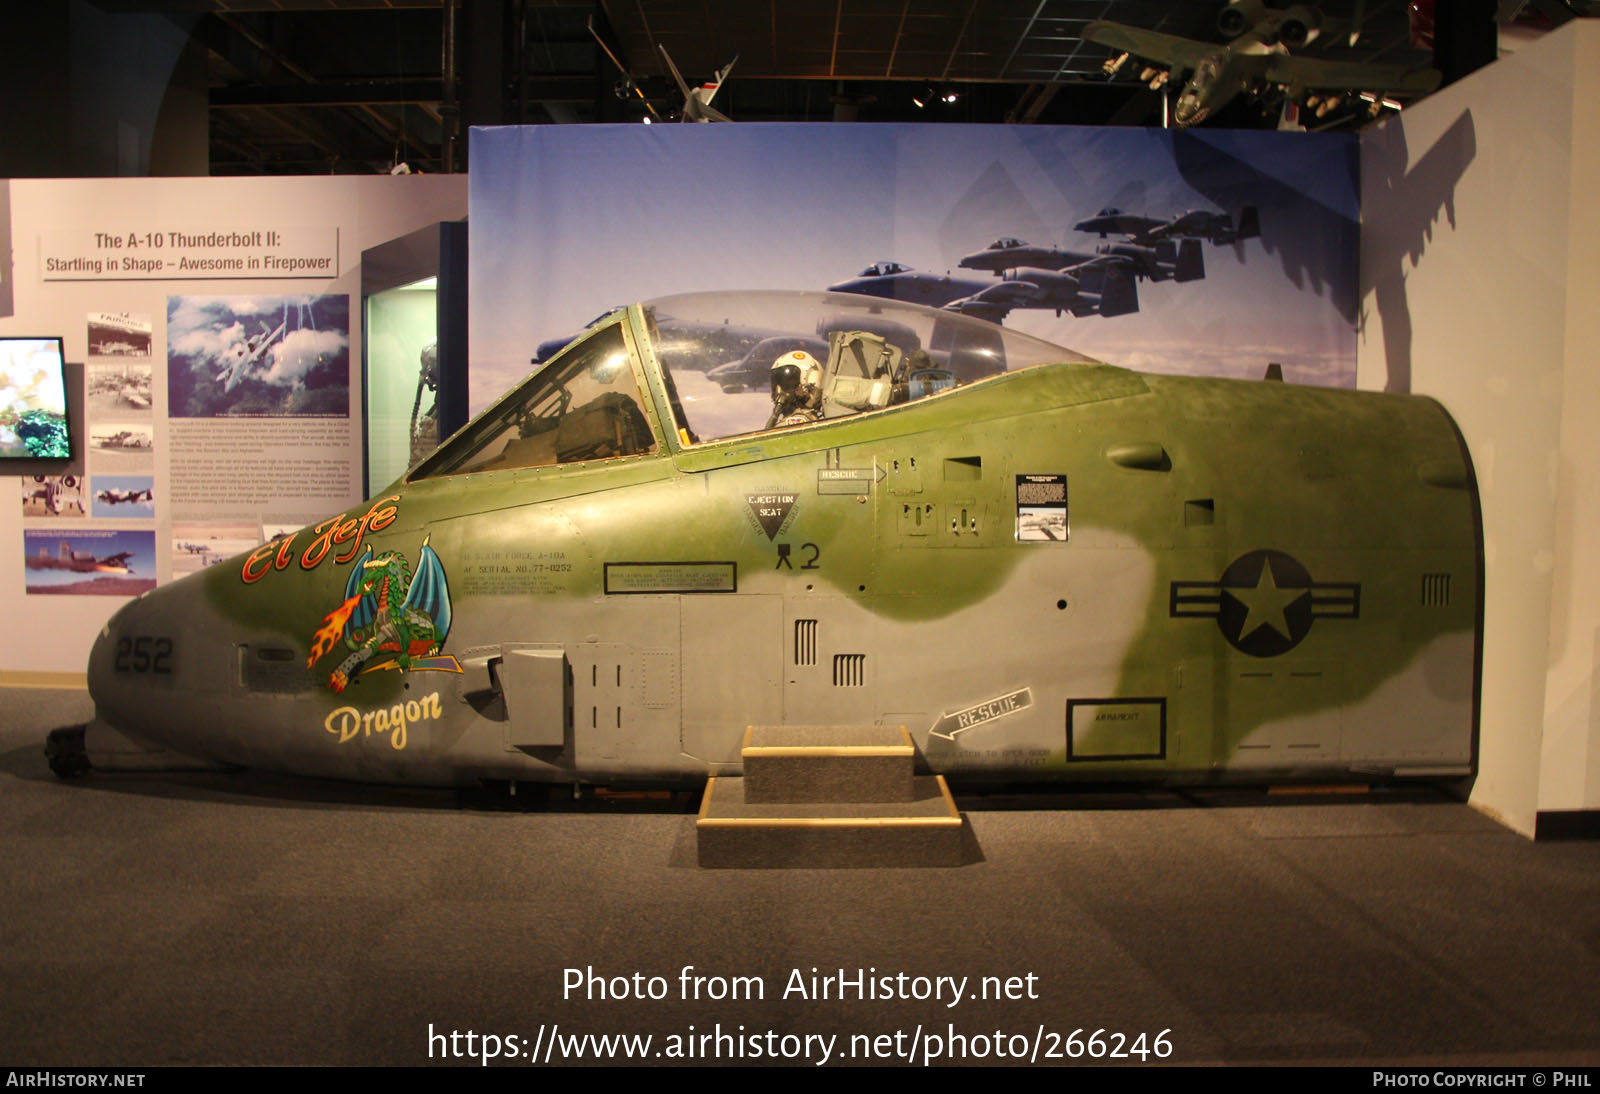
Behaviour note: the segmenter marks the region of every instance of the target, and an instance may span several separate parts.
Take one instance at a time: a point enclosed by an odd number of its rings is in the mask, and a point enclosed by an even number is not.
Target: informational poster
[[[71,539],[27,553],[28,594],[115,595],[188,570],[194,558],[215,561],[221,549],[247,550],[266,539],[262,518],[296,525],[351,501],[360,471],[353,464],[351,299],[345,292],[283,291],[285,280],[327,282],[339,274],[337,227],[194,228],[143,221],[139,230],[46,229],[39,234],[40,283],[94,283],[103,300],[151,301],[151,291],[168,290],[156,311],[102,309],[84,313],[85,472],[70,490],[47,483],[24,484],[24,517],[74,515],[115,524],[118,537],[138,531],[138,552],[99,556]],[[222,535],[166,534],[159,553],[153,546],[158,524],[221,518]],[[195,292],[248,279],[271,282],[271,292]],[[45,544],[52,534],[26,521],[30,545]],[[178,546],[204,539],[200,555]],[[134,557],[145,567],[135,578]],[[93,573],[94,579],[61,576]]]
[[[42,640],[7,648],[0,670],[81,671],[94,636],[123,599],[246,553],[274,535],[298,529],[356,502],[361,491],[359,260],[362,250],[466,213],[464,178],[340,178],[320,179],[154,179],[12,180],[0,187],[4,221],[13,231],[4,288],[15,315],[0,314],[0,334],[61,336],[74,371],[68,401],[83,417],[73,466],[22,477],[10,537],[0,535],[0,572],[16,575],[0,585],[0,610]]]

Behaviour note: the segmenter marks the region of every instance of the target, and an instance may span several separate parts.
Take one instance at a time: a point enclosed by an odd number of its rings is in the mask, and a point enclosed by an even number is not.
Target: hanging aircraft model
[[[1323,32],[1324,21],[1317,8],[1297,4],[1283,9],[1268,8],[1262,0],[1234,0],[1219,12],[1218,28],[1230,41],[1224,44],[1203,42],[1102,20],[1089,23],[1081,37],[1119,52],[1105,66],[1106,75],[1114,75],[1133,55],[1148,61],[1139,78],[1157,91],[1171,79],[1187,78],[1174,106],[1173,121],[1180,127],[1196,125],[1212,116],[1239,94],[1278,88],[1293,102],[1312,91],[1380,93],[1373,98],[1381,103],[1387,93],[1421,95],[1435,90],[1441,79],[1439,71],[1291,56],[1287,51],[1315,41]],[[1316,109],[1324,115],[1334,100],[1319,100]]]
[[[80,773],[107,742],[280,771],[385,783],[691,784],[739,769],[745,726],[906,725],[928,769],[972,780],[1221,780],[1462,775],[1473,769],[1481,591],[1477,489],[1459,433],[1429,398],[1130,372],[966,316],[857,295],[774,292],[674,296],[614,311],[375,498],[128,602],[103,628],[87,664],[97,715],[86,731],[52,739],[52,766]],[[827,353],[801,386],[725,393],[703,371],[730,328],[826,337]],[[777,395],[811,408],[769,428]]]
[[[664,46],[658,45],[660,52],[685,101],[679,113],[679,122],[732,122],[731,118],[713,108],[711,102],[738,60],[738,54],[725,66],[716,72],[713,80],[691,89],[687,84]],[[623,76],[614,89],[618,97],[625,100],[635,99],[649,115],[644,121],[661,120],[660,114],[594,21],[591,15],[586,26],[599,47]]]
[[[711,102],[738,60],[737,54],[726,66],[715,72],[714,79],[691,90],[685,81],[663,45],[659,49],[684,99],[679,121],[686,123],[715,122],[732,122],[731,118],[712,107]]]

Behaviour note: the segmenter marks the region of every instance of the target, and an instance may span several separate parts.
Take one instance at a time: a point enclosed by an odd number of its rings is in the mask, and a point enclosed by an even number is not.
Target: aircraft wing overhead
[[[657,45],[686,103],[691,97],[691,91],[663,45]]]
[[[714,79],[709,89],[711,96],[714,96],[724,81],[731,72],[738,60],[738,55],[736,54],[733,59],[721,69],[716,71]]]
[[[711,102],[720,90],[722,84],[731,72],[738,59],[737,54],[728,64],[716,72],[713,80],[696,91],[695,95],[698,102],[697,115],[700,119],[708,121],[731,123],[733,119],[712,107]]]
[[[1102,20],[1097,20],[1087,25],[1082,32],[1083,39],[1120,51],[1136,55],[1178,69],[1193,69],[1206,57],[1216,52],[1222,47],[1162,33]]]
[[[1266,79],[1296,88],[1332,89],[1424,93],[1435,90],[1442,76],[1437,69],[1411,69],[1400,66],[1364,64],[1330,61],[1279,54],[1267,55]]]

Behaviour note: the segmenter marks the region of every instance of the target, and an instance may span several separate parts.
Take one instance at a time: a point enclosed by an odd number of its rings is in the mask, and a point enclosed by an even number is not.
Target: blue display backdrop
[[[1258,378],[1276,361],[1291,382],[1354,387],[1359,227],[1357,144],[1351,135],[1024,126],[822,124],[510,127],[473,130],[469,181],[471,402],[474,414],[528,373],[541,344],[573,333],[613,306],[661,295],[705,289],[822,289],[855,281],[867,267],[887,262],[925,276],[878,283],[883,291],[961,308],[1115,364],[1156,371]],[[1129,231],[1076,227],[1110,207],[1150,221],[1125,262],[1090,256],[1076,271],[1087,289],[1130,281],[1137,305],[1074,312],[1022,270],[1020,286],[997,288],[1004,272],[975,267],[997,239],[1083,255],[1128,242]],[[1171,222],[1188,212],[1208,214],[1178,226]]]

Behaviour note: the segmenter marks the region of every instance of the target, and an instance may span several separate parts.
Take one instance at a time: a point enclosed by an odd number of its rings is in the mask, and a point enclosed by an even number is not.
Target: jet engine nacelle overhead
[[[1263,0],[1234,0],[1218,12],[1217,23],[1219,32],[1226,38],[1235,38],[1265,18],[1268,11]]]
[[[1300,48],[1315,40],[1320,32],[1322,18],[1320,10],[1303,5],[1296,5],[1283,12],[1278,23],[1274,37],[1278,41],[1291,48]]]

